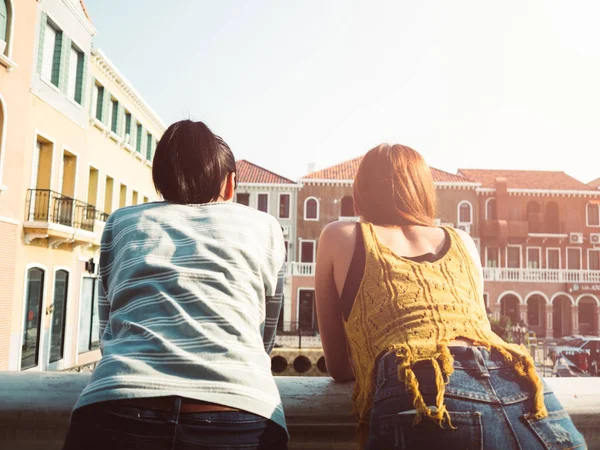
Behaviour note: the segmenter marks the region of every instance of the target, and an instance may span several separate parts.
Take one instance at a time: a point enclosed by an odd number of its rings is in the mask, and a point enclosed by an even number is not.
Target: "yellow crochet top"
[[[446,344],[458,337],[469,339],[476,345],[498,350],[520,375],[530,380],[535,389],[535,417],[540,418],[548,416],[543,399],[543,388],[541,380],[535,371],[534,364],[525,347],[505,342],[492,331],[481,296],[478,292],[479,273],[461,238],[452,227],[446,228],[451,241],[448,251],[436,262],[415,262],[399,256],[378,240],[372,224],[362,222],[365,250],[365,271],[351,313],[345,325],[346,336],[354,368],[356,381],[353,399],[355,411],[358,415],[358,433],[361,443],[367,439],[369,417],[374,391],[373,381],[377,356],[388,351],[395,351],[401,362],[398,369],[399,378],[413,395],[416,412],[415,424],[425,417],[443,425],[445,421],[451,426],[449,415],[444,404],[445,387],[443,373],[450,375],[453,371],[453,359]],[[431,409],[425,404],[412,368],[413,363],[430,360],[436,373],[437,395],[435,409]]]

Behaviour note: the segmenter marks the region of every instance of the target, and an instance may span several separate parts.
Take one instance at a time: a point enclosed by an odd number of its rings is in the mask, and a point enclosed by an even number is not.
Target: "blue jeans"
[[[582,450],[587,448],[583,437],[578,431],[552,391],[545,385],[544,395],[549,417],[539,420],[531,418],[527,415],[533,411],[533,387],[529,381],[520,377],[497,351],[489,352],[481,347],[450,347],[454,360],[454,372],[449,378],[445,393],[445,403],[449,412],[454,430],[446,425],[442,428],[434,422],[424,417],[418,425],[413,425],[415,414],[412,397],[398,377],[396,354],[389,353],[380,358],[377,366],[375,394],[370,419],[368,450],[429,449],[499,449],[503,450],[572,449]],[[435,405],[436,388],[434,371],[430,362],[418,362],[413,368],[426,404]]]
[[[280,426],[269,420],[251,413],[240,411],[226,411],[179,414],[179,402],[174,401],[174,407],[168,412],[143,408],[126,406],[117,402],[108,402],[95,404],[78,409],[72,415],[63,450],[101,449],[106,450],[196,450],[218,449],[287,450],[287,435]]]

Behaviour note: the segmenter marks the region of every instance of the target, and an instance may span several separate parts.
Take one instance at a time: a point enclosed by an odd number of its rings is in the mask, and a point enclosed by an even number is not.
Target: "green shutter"
[[[71,41],[68,37],[64,37],[61,49],[61,62],[59,72],[59,88],[63,93],[67,94],[70,61]]]
[[[136,122],[135,118],[132,113],[131,119],[131,123],[130,140],[129,144],[134,150],[136,147],[136,142],[137,138],[136,133]]]
[[[151,133],[146,135],[147,140],[146,145],[146,159],[150,161],[152,160],[152,151],[153,141]]]
[[[8,41],[7,37],[8,23],[8,12],[7,7],[6,0],[0,0],[0,40]]]
[[[124,136],[124,109],[123,105],[119,102],[118,116],[117,131],[118,129],[117,133],[120,137]]]
[[[89,108],[89,113],[90,117],[95,117],[94,102],[93,100],[94,98],[96,88],[95,77],[92,76],[90,81],[90,85],[93,87],[90,89]]]
[[[104,87],[100,86],[94,85],[94,89],[97,91],[96,104],[95,118],[98,120],[102,121],[103,117],[104,101],[104,99],[106,95]]]
[[[109,106],[111,102],[111,96],[109,92],[105,87],[104,90],[104,96],[102,106],[101,120],[105,125],[109,125],[110,124],[109,120]]]
[[[44,43],[45,35],[45,31],[47,23],[47,14],[42,11],[41,16],[40,32],[39,39],[38,55],[37,64],[37,73],[41,75],[43,61]]]
[[[87,74],[87,55],[84,53],[80,53],[78,59],[77,78],[76,82],[75,99],[76,102],[83,106],[83,102],[85,89],[85,78]]]
[[[142,125],[138,123],[136,126],[136,152],[141,153],[142,146],[143,140],[143,129]]]
[[[56,31],[56,37],[55,46],[53,54],[53,58],[52,71],[51,81],[55,86],[60,88],[61,72],[62,61],[63,53],[63,35],[62,31]]]

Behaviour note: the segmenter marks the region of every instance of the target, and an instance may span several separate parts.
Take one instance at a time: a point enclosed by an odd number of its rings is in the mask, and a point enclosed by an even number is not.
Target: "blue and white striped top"
[[[270,419],[286,429],[280,396],[271,372],[268,352],[272,349],[279,310],[281,306],[285,252],[281,227],[272,216],[236,203],[213,203],[201,205],[181,205],[159,202],[120,209],[110,216],[106,224],[101,243],[99,310],[102,358],[92,374],[91,382],[83,391],[75,408],[99,402],[131,398],[155,397],[176,395],[238,408]]]

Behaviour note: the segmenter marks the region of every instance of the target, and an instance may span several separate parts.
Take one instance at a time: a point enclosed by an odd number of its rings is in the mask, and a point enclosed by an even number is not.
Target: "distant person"
[[[436,195],[430,170],[420,154],[408,147],[383,144],[369,151],[362,160],[354,182],[354,204],[361,223],[335,222],[324,228],[319,242],[316,269],[316,297],[319,326],[328,372],[337,380],[356,380],[353,400],[359,423],[359,440],[370,450],[411,449],[509,449],[585,448],[584,440],[557,399],[535,372],[534,363],[524,347],[506,343],[492,332],[484,305],[482,268],[476,247],[469,234],[453,228],[434,226]]]
[[[203,123],[186,120],[171,125],[159,142],[153,163],[153,182],[165,201],[120,209],[110,216],[103,233],[100,260],[100,294],[99,305],[102,357],[73,411],[64,449],[102,448],[106,450],[157,449],[286,449],[288,438],[280,396],[270,369],[269,353],[273,346],[283,287],[284,242],[280,225],[272,216],[233,202],[236,185],[236,163],[230,148]]]

